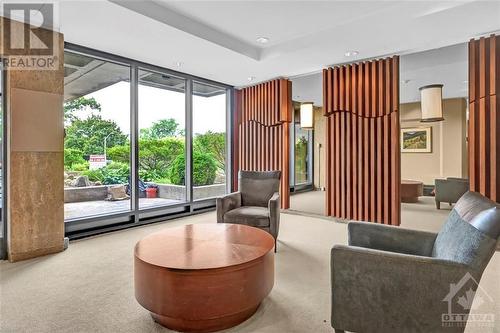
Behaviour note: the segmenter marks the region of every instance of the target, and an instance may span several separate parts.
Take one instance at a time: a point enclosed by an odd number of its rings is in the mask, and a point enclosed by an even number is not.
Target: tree
[[[198,151],[193,151],[193,185],[196,186],[210,185],[214,183],[216,176],[217,165],[216,161],[212,155]],[[177,185],[185,185],[185,157],[183,153],[174,160],[168,174],[171,182]]]
[[[80,164],[85,162],[82,151],[78,149],[71,148],[68,148],[64,149],[64,165],[69,168],[76,164]]]
[[[184,140],[173,138],[165,138],[160,140],[144,139],[139,140],[139,163],[140,167],[144,172],[153,173],[161,177],[166,176],[168,170],[173,160],[180,154],[184,155]]]
[[[217,133],[210,131],[203,134],[197,134],[194,139],[194,149],[204,153],[210,154],[216,159],[218,168],[223,170],[225,169],[226,149],[225,145],[226,141],[225,137],[225,133]]]
[[[65,148],[72,148],[81,150],[84,156],[87,156],[93,154],[104,154],[104,142],[106,138],[106,146],[110,148],[117,145],[124,145],[127,141],[127,136],[123,134],[116,122],[109,120],[102,119],[101,115],[92,114],[86,119],[75,119],[66,129]]]
[[[174,137],[182,133],[178,129],[179,124],[172,117],[168,119],[163,119],[153,123],[150,128],[142,129],[140,131],[140,139],[162,139],[168,137]]]
[[[101,105],[93,98],[79,97],[64,103],[64,117],[65,123],[71,123],[78,119],[74,112],[81,111],[87,109],[91,109],[89,110],[94,111],[101,112]]]

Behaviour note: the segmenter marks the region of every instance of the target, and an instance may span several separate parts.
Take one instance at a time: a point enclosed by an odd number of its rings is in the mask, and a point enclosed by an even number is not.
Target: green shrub
[[[204,153],[197,151],[193,151],[193,185],[195,186],[210,185],[214,183],[216,175],[217,165],[216,159],[210,154]],[[169,178],[172,183],[178,185],[185,185],[185,158],[183,153],[175,158],[169,171]]]
[[[107,149],[107,158],[115,162],[129,163],[130,157],[130,149],[129,145],[118,145],[120,146],[115,146]]]
[[[64,164],[68,169],[72,169],[73,164],[80,164],[85,162],[85,160],[83,157],[83,153],[81,150],[73,148],[65,148],[64,151]]]
[[[69,169],[69,170],[74,171],[87,171],[89,168],[89,162],[87,161],[85,161],[82,163],[73,164]]]
[[[162,176],[159,171],[153,170],[139,170],[139,176],[140,180],[147,182],[155,181],[153,179],[162,178]]]
[[[101,169],[87,170],[82,173],[85,175],[89,178],[89,180],[94,182],[96,181],[103,182],[104,178],[104,176],[102,170],[104,168],[99,168]]]
[[[98,169],[92,170],[87,170],[82,173],[87,176],[88,176],[89,180],[94,182],[99,181],[105,185],[122,184],[128,183],[129,173],[130,173],[128,164],[117,162],[113,162],[106,166]]]
[[[129,176],[130,172],[129,166],[127,164],[118,162],[114,162],[100,169],[103,175],[103,184],[107,185],[118,184],[124,184],[128,183]]]

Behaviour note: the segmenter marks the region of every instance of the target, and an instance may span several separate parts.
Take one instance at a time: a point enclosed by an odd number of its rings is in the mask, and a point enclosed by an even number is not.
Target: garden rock
[[[90,186],[90,182],[87,176],[78,176],[74,182],[73,181],[73,186],[76,187],[85,187]]]

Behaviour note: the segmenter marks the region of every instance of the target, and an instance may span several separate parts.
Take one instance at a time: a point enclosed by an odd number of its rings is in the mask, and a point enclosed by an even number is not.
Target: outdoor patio
[[[97,215],[104,215],[106,214],[129,210],[131,206],[131,201],[129,200],[116,201],[96,200],[97,201],[73,202],[64,204],[65,219],[71,219]],[[182,201],[162,198],[139,198],[139,207],[145,209],[154,207],[170,205],[181,202]]]

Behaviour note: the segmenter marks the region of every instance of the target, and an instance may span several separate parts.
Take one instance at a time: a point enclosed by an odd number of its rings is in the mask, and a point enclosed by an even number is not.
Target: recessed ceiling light
[[[255,40],[259,43],[264,44],[265,44],[269,42],[269,38],[268,37],[260,36]]]
[[[359,54],[359,52],[354,50],[350,50],[351,51],[347,51],[345,54],[346,57],[350,57],[355,56]]]
[[[249,81],[253,81],[255,78],[256,77],[250,76],[246,79]]]
[[[183,63],[179,61],[175,63],[177,67],[181,67],[183,64]]]

